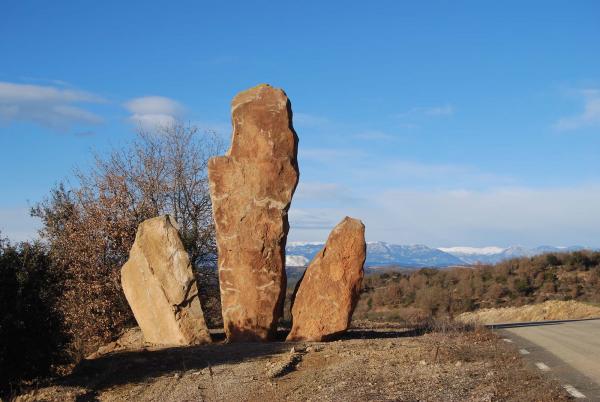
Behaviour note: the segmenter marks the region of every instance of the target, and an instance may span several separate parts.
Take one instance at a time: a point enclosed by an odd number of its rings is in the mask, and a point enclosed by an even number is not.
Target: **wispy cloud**
[[[600,90],[596,89],[586,89],[584,90],[578,91],[578,95],[583,98],[584,104],[584,109],[580,114],[559,119],[554,126],[558,131],[566,131],[575,130],[587,127],[596,126],[600,126]]]
[[[331,137],[337,136],[346,140],[350,137],[353,139],[365,141],[388,141],[396,139],[397,136],[381,130],[367,128],[365,129],[357,129],[356,127],[327,117],[299,112],[301,113],[294,113],[293,119],[295,127],[301,131],[312,131],[324,133]]]
[[[38,77],[24,76],[19,77],[20,82],[21,81],[27,83],[50,84],[54,86],[65,87],[72,87],[71,84],[63,80],[54,79]]]
[[[483,190],[467,190],[453,189],[437,191],[411,191],[398,189],[382,192],[372,198],[374,208],[365,211],[366,219],[371,225],[371,233],[377,233],[377,238],[409,243],[423,242],[433,245],[456,245],[460,244],[481,245],[492,242],[502,245],[519,244],[533,245],[546,244],[573,244],[580,243],[597,246],[600,233],[600,185],[581,185],[574,187],[544,188],[502,187]]]
[[[418,179],[432,179],[450,182],[467,179],[480,181],[481,180],[489,180],[492,184],[505,183],[512,181],[510,178],[482,171],[475,167],[467,165],[454,163],[445,164],[431,163],[425,163],[416,161],[396,159],[387,163],[385,169],[393,174]]]
[[[0,120],[8,123],[16,121],[32,122],[50,128],[60,130],[66,130],[77,124],[99,124],[104,120],[98,115],[83,108],[80,104],[100,103],[105,102],[102,98],[88,92],[56,86],[47,86],[23,84],[18,84],[7,82],[0,82]]]
[[[449,116],[454,115],[455,109],[452,105],[448,104],[444,105],[428,107],[416,107],[404,112],[399,113],[394,116],[400,118],[407,118],[430,117],[438,117]]]
[[[231,133],[232,129],[231,123],[227,122],[211,121],[201,120],[197,120],[192,123],[202,130],[214,132],[224,137],[225,137]]]
[[[405,160],[393,160],[387,164],[386,170],[391,172],[395,175],[400,175],[406,177],[421,179],[428,179],[433,178],[446,180],[473,173],[473,169],[466,166],[454,164],[441,164],[427,163]]]
[[[299,151],[299,158],[306,159],[317,162],[330,164],[334,164],[338,161],[343,160],[347,160],[350,158],[359,158],[365,156],[365,152],[358,149],[348,148],[344,149],[326,148],[301,148]]]
[[[146,96],[132,99],[124,104],[125,108],[131,113],[130,120],[135,124],[146,130],[154,130],[158,128],[167,127],[174,124],[177,120],[181,118],[185,109],[180,103],[170,98],[159,96]]]
[[[297,229],[307,229],[330,230],[335,224],[335,218],[328,209],[310,209],[310,210],[299,208],[292,208],[289,212],[290,225]]]
[[[515,185],[519,182],[510,175],[489,171],[461,161],[449,161],[441,163],[425,159],[410,159],[406,157],[379,153],[364,147],[324,148],[299,148],[299,157],[301,166],[307,166],[308,174],[312,179],[331,183],[336,182],[366,191],[402,186],[403,188],[416,189],[428,188],[433,189],[456,188],[482,189],[497,186]]]
[[[300,202],[312,203],[314,202],[322,206],[326,204],[337,204],[345,202],[358,202],[360,201],[353,193],[351,189],[338,183],[333,183],[310,181],[300,181],[294,197],[294,199]]]
[[[445,106],[440,106],[428,108],[425,108],[423,111],[424,114],[428,116],[449,116],[454,114],[454,107],[450,105],[443,105]]]
[[[366,130],[358,133],[353,136],[355,138],[360,140],[375,141],[381,140],[386,141],[393,140],[397,138],[397,137],[391,134],[382,131],[376,130]]]
[[[290,238],[294,240],[313,241],[325,240],[330,229],[344,216],[348,215],[360,218],[366,225],[367,240],[381,240],[404,244],[427,244],[431,246],[446,246],[465,245],[480,246],[492,244],[502,246],[517,244],[533,246],[542,244],[600,246],[600,185],[591,183],[567,187],[540,188],[530,187],[495,187],[479,190],[455,188],[442,190],[393,188],[387,190],[361,193],[362,202],[340,199],[337,205],[328,208],[324,203],[315,203],[309,206],[301,200],[290,209]]]
[[[350,163],[346,163],[344,171],[364,190],[391,188],[397,186],[408,189],[420,189],[425,188],[434,189],[463,188],[476,189],[489,188],[495,186],[515,185],[515,178],[482,170],[475,166],[459,163],[437,163],[399,158],[385,158],[374,155],[369,155]],[[338,162],[332,160],[328,164],[328,170],[342,170],[336,167],[344,163],[343,159]]]
[[[321,199],[324,198],[328,198],[337,196],[342,188],[341,184],[333,183],[309,182],[300,182],[297,189],[295,197],[298,198],[303,198],[305,197],[311,199],[317,198]]]
[[[293,114],[293,122],[295,126],[307,128],[325,128],[331,125],[332,121],[325,117],[312,114],[299,112]]]

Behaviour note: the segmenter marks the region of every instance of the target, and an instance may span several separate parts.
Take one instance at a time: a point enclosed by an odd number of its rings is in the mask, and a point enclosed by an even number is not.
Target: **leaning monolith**
[[[311,341],[324,341],[342,333],[348,329],[354,309],[358,300],[363,276],[363,266],[366,258],[365,227],[360,220],[347,217],[332,230],[323,249],[317,254],[309,265],[297,287],[292,300],[292,329],[286,340],[295,341],[304,340]]]
[[[201,307],[197,286],[188,255],[180,239],[176,223],[170,216],[166,215],[146,220],[139,225],[129,258],[121,271],[121,282],[126,298],[141,329],[146,342],[165,345],[191,345],[211,342],[211,340]]]
[[[231,146],[226,155],[213,158],[209,161],[208,172],[218,248],[218,261],[223,319],[227,338],[231,341],[256,341],[272,339],[282,312],[286,286],[285,263],[285,248],[288,229],[288,211],[299,177],[297,158],[298,138],[292,126],[292,114],[290,102],[282,90],[263,84],[240,93],[232,100],[232,118],[233,130]]]

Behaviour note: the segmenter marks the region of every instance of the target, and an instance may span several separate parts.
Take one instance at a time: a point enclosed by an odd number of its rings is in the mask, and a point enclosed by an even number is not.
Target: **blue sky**
[[[290,211],[290,240],[323,240],[342,216],[351,215],[365,220],[368,239],[430,246],[538,244],[600,246],[600,3],[593,1],[513,1],[333,2],[170,2],[62,1],[44,5],[35,1],[3,2],[0,14],[0,231],[16,240],[34,237],[37,223],[26,216],[28,206],[42,199],[57,181],[70,177],[73,167],[89,167],[92,148],[101,153],[132,140],[135,119],[150,122],[176,118],[218,131],[229,139],[229,103],[237,92],[263,82],[285,89],[292,102],[300,145],[301,181]]]

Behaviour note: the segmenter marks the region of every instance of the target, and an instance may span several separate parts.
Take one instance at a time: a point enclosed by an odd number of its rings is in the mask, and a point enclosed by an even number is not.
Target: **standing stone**
[[[139,225],[129,258],[121,271],[121,282],[126,297],[144,336],[146,342],[167,345],[188,345],[212,342],[206,325],[198,294],[197,286],[188,256],[180,239],[175,221],[168,215],[146,220]]]
[[[290,102],[282,90],[263,84],[238,94],[232,101],[232,118],[233,130],[231,146],[226,155],[213,158],[209,161],[208,172],[217,239],[222,310],[225,330],[229,341],[259,341],[271,339],[276,331],[277,322],[282,313],[286,286],[285,263],[285,246],[289,227],[287,214],[298,180],[297,149],[298,139],[292,125],[292,114]]]
[[[293,327],[286,340],[295,341],[305,340],[310,341],[323,341],[346,331],[349,326],[353,312],[359,297],[360,288],[363,276],[363,267],[366,257],[365,228],[362,222],[356,219],[347,217],[334,228],[322,250],[317,254],[309,265],[296,288],[292,303],[292,311]]]

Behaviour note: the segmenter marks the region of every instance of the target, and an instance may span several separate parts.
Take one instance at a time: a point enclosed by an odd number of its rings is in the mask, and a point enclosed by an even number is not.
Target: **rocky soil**
[[[361,328],[353,329],[340,340],[328,343],[218,343],[200,346],[162,349],[140,344],[140,338],[133,330],[120,342],[109,345],[94,356],[82,362],[73,374],[49,386],[21,395],[17,401],[232,401],[340,401],[388,400],[415,401],[558,401],[570,400],[561,388],[527,367],[515,351],[487,330],[458,331],[440,327],[433,332],[422,334],[418,331],[399,328],[392,325],[375,326],[369,322]]]

